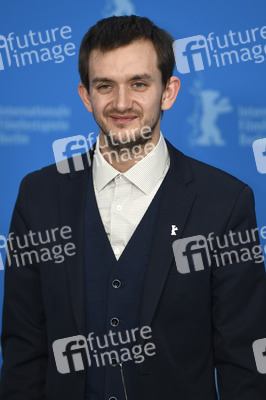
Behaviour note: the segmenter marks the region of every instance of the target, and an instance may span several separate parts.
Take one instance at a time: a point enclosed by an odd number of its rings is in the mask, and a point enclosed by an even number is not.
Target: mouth
[[[137,116],[129,115],[123,115],[125,116],[117,115],[110,115],[110,117],[113,121],[117,123],[122,124],[133,121],[134,120],[138,117]]]

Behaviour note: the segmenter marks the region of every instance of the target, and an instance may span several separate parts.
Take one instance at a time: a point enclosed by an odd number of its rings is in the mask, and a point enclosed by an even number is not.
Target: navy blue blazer
[[[266,375],[258,373],[251,344],[256,340],[266,337],[266,292],[264,264],[246,258],[239,262],[234,259],[229,263],[220,267],[213,265],[202,270],[189,273],[180,273],[176,265],[172,245],[175,240],[200,235],[207,237],[212,231],[216,237],[226,233],[250,230],[256,227],[253,192],[247,185],[226,173],[184,155],[167,142],[170,155],[170,168],[165,179],[142,296],[140,326],[150,326],[152,330],[152,340],[156,347],[156,354],[138,365],[139,382],[142,400],[216,400],[215,367],[217,371],[217,381],[221,400],[266,400]],[[6,267],[2,338],[3,362],[0,387],[0,400],[84,400],[85,374],[81,371],[62,375],[57,371],[52,346],[54,340],[79,335],[86,335],[86,318],[84,284],[84,210],[90,166],[81,171],[60,174],[53,165],[30,174],[23,179],[14,211],[10,231],[19,236],[25,234],[68,225],[72,230],[72,241],[76,247],[75,255],[66,257],[64,262],[56,264],[49,260],[31,265]],[[178,226],[177,235],[171,235],[172,225]]]

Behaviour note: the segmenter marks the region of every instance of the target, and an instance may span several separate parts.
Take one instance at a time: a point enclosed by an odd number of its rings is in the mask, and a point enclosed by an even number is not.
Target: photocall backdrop
[[[181,90],[172,109],[165,112],[162,122],[162,132],[177,148],[188,155],[227,171],[252,187],[255,196],[258,227],[266,226],[265,205],[266,157],[261,150],[254,158],[252,145],[255,140],[266,138],[266,0],[208,1],[183,1],[99,0],[95,2],[83,0],[47,2],[10,0],[2,4],[0,16],[0,146],[1,202],[0,235],[7,237],[13,208],[21,179],[27,174],[55,162],[52,145],[55,140],[77,135],[97,137],[98,129],[91,114],[87,112],[78,94],[78,52],[81,40],[86,31],[101,18],[113,15],[126,15],[135,14],[148,17],[161,27],[169,31],[175,39],[176,68],[174,73],[181,79]],[[0,241],[0,319],[2,310],[4,270],[1,266],[5,258],[5,251]],[[260,237],[264,249],[266,238]]]

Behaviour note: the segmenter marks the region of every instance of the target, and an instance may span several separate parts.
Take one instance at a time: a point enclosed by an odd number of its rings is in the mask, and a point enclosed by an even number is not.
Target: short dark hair
[[[128,16],[114,16],[100,20],[95,25],[90,28],[83,38],[81,44],[79,54],[79,72],[81,81],[89,92],[89,80],[88,67],[90,54],[93,49],[97,49],[103,52],[124,46],[136,40],[141,39],[150,40],[153,44],[157,54],[158,63],[158,67],[162,74],[162,82],[165,88],[168,81],[173,74],[175,59],[173,49],[173,37],[166,31],[156,26],[152,21],[145,17],[141,17],[134,15]]]

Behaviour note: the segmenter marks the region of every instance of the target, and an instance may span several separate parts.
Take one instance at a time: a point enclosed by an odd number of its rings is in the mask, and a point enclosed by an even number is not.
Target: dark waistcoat
[[[116,355],[127,353],[125,347],[129,349],[132,360],[127,355],[128,361],[123,363],[123,371],[128,399],[139,399],[139,389],[137,364],[132,356],[132,349],[135,344],[131,329],[140,328],[139,321],[142,289],[151,246],[152,238],[162,190],[162,184],[119,259],[116,259],[102,223],[95,196],[91,172],[89,181],[85,213],[85,278],[86,305],[87,325],[87,335],[91,334],[91,347],[89,347],[91,359],[91,364],[86,373],[86,400],[107,400],[111,399],[124,400],[125,398],[120,366],[116,362]],[[109,365],[112,358],[112,363],[117,365]],[[118,353],[112,353],[113,349]]]

